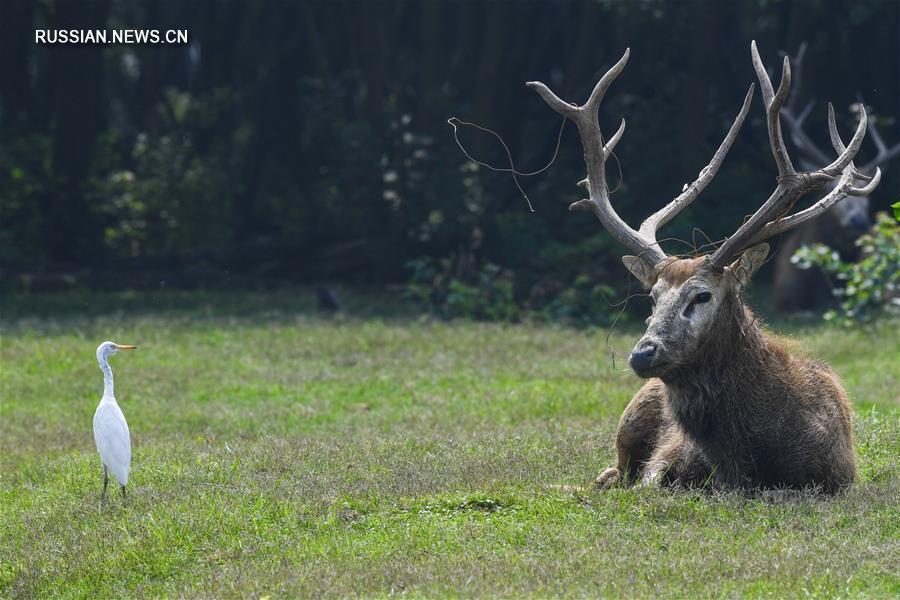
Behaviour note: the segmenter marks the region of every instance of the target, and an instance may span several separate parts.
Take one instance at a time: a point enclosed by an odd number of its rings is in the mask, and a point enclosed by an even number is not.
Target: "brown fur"
[[[789,354],[786,344],[763,330],[753,313],[741,303],[739,277],[749,278],[756,266],[750,266],[743,276],[738,263],[718,274],[702,258],[674,260],[657,266],[659,285],[652,285],[663,303],[649,320],[648,332],[636,348],[657,339],[665,353],[661,366],[643,372],[650,379],[634,397],[620,419],[617,435],[618,466],[607,470],[597,482],[605,487],[621,477],[627,484],[639,477],[643,483],[711,484],[718,487],[739,489],[818,486],[830,494],[852,483],[856,475],[850,404],[837,376],[826,365]],[[689,295],[691,285],[714,290],[719,298],[702,331],[683,316],[685,304],[671,295]],[[693,337],[689,344],[677,338],[678,327],[687,327]]]
[[[836,250],[844,261],[856,261],[859,257],[859,249],[853,244],[862,232],[842,226],[836,216],[829,211],[819,218],[804,224],[790,234],[783,243],[775,263],[773,286],[773,304],[777,310],[785,312],[811,311],[837,305],[832,289],[832,285],[818,267],[807,269],[800,269],[791,262],[791,257],[801,246],[823,243]]]

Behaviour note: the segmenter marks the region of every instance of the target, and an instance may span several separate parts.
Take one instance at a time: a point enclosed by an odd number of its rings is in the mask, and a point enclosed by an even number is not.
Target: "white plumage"
[[[123,486],[127,485],[131,456],[130,435],[127,423],[121,410],[115,400],[103,399],[99,405],[95,413],[93,422],[95,442],[103,464],[115,477],[118,482]]]
[[[104,374],[104,392],[93,419],[93,429],[96,446],[103,465],[104,479],[102,497],[105,497],[108,481],[108,474],[110,471],[121,486],[123,498],[129,474],[131,455],[130,433],[126,420],[115,398],[112,372],[108,361],[109,357],[119,351],[135,349],[137,346],[121,345],[107,341],[98,346],[96,354],[99,365]]]

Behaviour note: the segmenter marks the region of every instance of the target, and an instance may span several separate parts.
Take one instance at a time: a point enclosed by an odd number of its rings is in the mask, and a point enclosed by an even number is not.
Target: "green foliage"
[[[477,286],[470,286],[458,280],[450,280],[446,301],[447,309],[450,315],[471,318],[506,321],[515,320],[518,314],[518,310],[513,297],[513,284],[511,272],[505,271],[493,263],[486,263],[479,273],[479,280]]]
[[[584,272],[577,272],[570,284],[556,278],[544,278],[533,285],[527,295],[516,293],[514,272],[485,260],[476,268],[474,255],[464,255],[437,260],[422,258],[407,263],[412,275],[405,294],[420,308],[433,315],[443,318],[460,318],[496,321],[514,321],[524,317],[539,321],[556,322],[577,327],[610,324],[622,310],[617,299],[625,295],[618,289],[598,281],[595,276]]]
[[[513,272],[518,310],[581,324],[608,322],[613,314],[598,292],[625,288],[619,247],[589,214],[572,215],[565,208],[581,196],[574,183],[586,175],[575,128],[568,123],[554,155],[561,118],[520,84],[535,77],[544,80],[567,100],[583,102],[602,73],[635,38],[641,41],[623,78],[612,87],[599,114],[606,136],[624,116],[629,126],[607,171],[616,211],[635,227],[709,161],[733,117],[752,75],[747,54],[748,31],[752,31],[769,66],[786,42],[782,17],[791,12],[790,43],[809,40],[804,97],[823,97],[835,76],[897,54],[893,23],[900,7],[871,0],[854,2],[848,17],[871,44],[856,49],[823,3],[796,12],[785,2],[718,3],[700,19],[673,2],[527,3],[518,11],[491,3],[397,3],[393,10],[357,10],[348,2],[216,3],[213,13],[179,0],[95,3],[111,28],[154,22],[178,23],[192,33],[189,46],[109,46],[76,77],[59,67],[51,46],[9,39],[17,50],[0,56],[8,81],[0,105],[0,268],[17,275],[67,271],[95,282],[112,279],[128,286],[136,264],[174,271],[169,281],[189,281],[196,263],[213,263],[209,283],[231,285],[256,279],[335,280],[383,284],[401,281],[411,256],[438,262],[455,254],[480,230],[479,260]],[[753,117],[705,196],[667,226],[664,236],[692,241],[695,227],[715,238],[731,231],[770,191],[772,166],[760,158],[764,123]],[[11,31],[25,32],[60,21],[67,2],[23,3],[4,17]],[[514,311],[473,308],[481,276],[469,273],[452,286],[462,313],[510,315]],[[505,142],[475,128],[460,128],[459,140],[474,157],[501,170],[493,171],[466,161],[446,123],[451,114],[490,128]],[[888,77],[869,100],[882,112],[896,104],[897,83]],[[553,33],[582,22],[567,44],[557,44]],[[597,22],[609,25],[602,49],[594,40]],[[899,172],[887,171],[881,188],[894,190]],[[512,181],[511,159],[519,171],[538,174]],[[683,243],[662,241],[667,251],[686,252]],[[886,138],[892,121],[878,115]],[[723,59],[708,65],[701,59],[714,53]],[[69,254],[47,242],[63,239]],[[853,116],[839,109],[840,127]],[[517,183],[532,201],[531,213]]]
[[[104,243],[116,256],[129,257],[163,254],[182,254],[217,248],[225,241],[231,239],[235,222],[233,211],[235,195],[239,190],[236,166],[225,152],[216,147],[202,148],[198,141],[204,131],[231,103],[227,93],[221,90],[200,98],[169,88],[159,108],[159,132],[137,134],[124,161],[116,156],[121,142],[112,132],[104,136],[97,160],[97,173],[89,192],[94,210],[104,223]]]
[[[14,264],[19,261],[28,262],[39,261],[44,258],[44,232],[42,228],[42,210],[46,196],[52,190],[55,181],[51,165],[51,141],[49,136],[35,133],[17,137],[0,145],[0,215],[0,266]]]
[[[445,259],[438,261],[424,258],[409,262],[412,278],[407,288],[407,297],[431,314],[444,318],[460,318],[497,321],[516,321],[521,313],[514,297],[514,281],[512,272],[487,261],[467,277],[453,267],[459,265],[459,260]]]
[[[870,232],[860,237],[855,243],[862,249],[862,258],[856,263],[843,262],[835,251],[822,244],[801,247],[790,260],[801,269],[819,267],[837,284],[833,292],[840,300],[840,310],[830,310],[824,314],[827,320],[837,320],[846,325],[861,321],[869,321],[885,312],[900,312],[900,225],[885,213],[878,213],[875,226]]]
[[[577,275],[571,285],[565,287],[545,305],[539,309],[539,315],[548,320],[578,326],[601,325],[611,323],[621,308],[616,301],[620,297],[619,290],[609,285],[596,282],[594,278],[586,274],[582,273]]]

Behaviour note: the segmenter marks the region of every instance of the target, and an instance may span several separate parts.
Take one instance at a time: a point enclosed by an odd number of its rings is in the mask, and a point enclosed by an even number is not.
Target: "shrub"
[[[472,268],[467,272],[459,267],[467,260],[459,257],[437,260],[426,258],[409,262],[413,275],[407,290],[407,296],[416,302],[431,314],[444,318],[461,318],[500,321],[514,321],[519,318],[520,310],[515,300],[513,273],[487,261],[478,268]]]
[[[119,160],[121,141],[110,132],[102,138],[96,168],[100,171],[89,184],[90,203],[104,225],[104,244],[116,256],[131,257],[164,253],[184,253],[215,248],[230,239],[234,223],[233,204],[239,185],[236,175],[240,168],[230,160],[226,147],[204,148],[197,140],[203,137],[203,128],[195,124],[215,120],[229,101],[226,95],[214,93],[207,97],[196,97],[169,89],[159,108],[161,133],[140,133],[135,136],[127,160]]]
[[[616,289],[609,285],[597,282],[594,277],[584,273],[578,273],[570,285],[564,287],[543,306],[539,308],[539,315],[549,320],[579,327],[607,324],[613,321],[616,315],[622,309],[613,300],[619,297]]]
[[[579,327],[593,326],[611,323],[623,311],[614,300],[622,296],[617,289],[586,273],[578,272],[568,284],[564,279],[544,278],[532,286],[526,298],[519,298],[516,293],[514,271],[488,261],[477,264],[473,254],[464,252],[445,259],[420,258],[407,263],[412,275],[405,294],[428,313],[441,318],[460,318],[499,321],[515,321],[524,317]]]
[[[842,262],[837,252],[822,244],[801,247],[792,257],[791,261],[803,270],[817,265],[829,278],[834,286],[834,293],[840,300],[839,310],[829,310],[824,314],[826,320],[836,320],[846,325],[861,321],[869,321],[885,312],[900,313],[900,224],[884,213],[879,213],[872,230],[858,239],[856,243],[862,250],[862,259],[855,263]]]

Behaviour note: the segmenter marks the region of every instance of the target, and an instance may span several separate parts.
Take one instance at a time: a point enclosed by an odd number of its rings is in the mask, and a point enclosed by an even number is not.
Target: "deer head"
[[[739,330],[743,314],[743,306],[739,299],[739,294],[752,275],[764,262],[769,250],[768,244],[760,243],[742,252],[737,259],[722,269],[716,268],[703,257],[688,259],[671,258],[660,263],[653,272],[641,274],[653,283],[649,285],[652,312],[646,321],[647,329],[629,356],[629,365],[641,377],[659,377],[665,379],[669,375],[685,369],[693,369],[709,361],[712,350],[727,345],[726,341],[733,336],[726,329]],[[625,257],[626,264],[631,257]]]
[[[864,105],[860,105],[858,126],[848,146],[843,143],[837,130],[833,109],[829,104],[828,117],[831,142],[839,156],[816,170],[796,171],[785,147],[779,118],[790,90],[791,69],[788,57],[783,60],[781,84],[775,91],[753,41],[750,52],[764,100],[770,144],[778,170],[776,186],[764,204],[711,254],[687,260],[665,254],[657,240],[656,231],[694,201],[714,178],[746,118],[755,89],[751,84],[741,109],[720,147],[695,181],[685,187],[680,195],[644,221],[638,230],[631,229],[613,210],[605,175],[605,163],[625,131],[625,120],[610,139],[605,142],[598,121],[599,105],[608,88],[625,67],[630,50],[599,80],[586,103],[580,106],[563,101],[541,82],[527,82],[551,108],[573,121],[579,129],[588,175],[580,184],[587,187],[589,197],[571,204],[570,210],[590,210],[613,237],[636,254],[622,257],[625,265],[649,290],[656,307],[647,321],[648,329],[633,351],[628,362],[640,377],[662,377],[697,360],[698,349],[722,338],[734,315],[743,316],[739,294],[769,253],[764,240],[817,217],[848,196],[867,197],[880,182],[880,169],[876,166],[871,176],[859,171],[852,162],[866,134],[867,120]],[[800,197],[831,184],[831,191],[807,209],[789,214]]]
[[[798,111],[804,60],[808,43],[803,42],[795,55],[790,57],[795,81],[787,101],[781,109],[781,115],[790,135],[791,140],[800,154],[800,164],[805,171],[815,169],[814,165],[828,162],[827,154],[820,148],[804,130],[804,125],[815,104],[815,99],[810,99],[804,107]],[[845,199],[836,203],[830,211],[842,228],[857,236],[872,227],[869,217],[869,197],[849,194]],[[888,149],[878,130],[875,119],[871,118],[868,121],[868,132],[876,147],[877,155],[865,165],[859,167],[859,172],[870,177],[878,166],[883,171],[887,163],[900,153],[900,143]],[[858,179],[854,181],[854,186],[862,186],[866,182]]]

